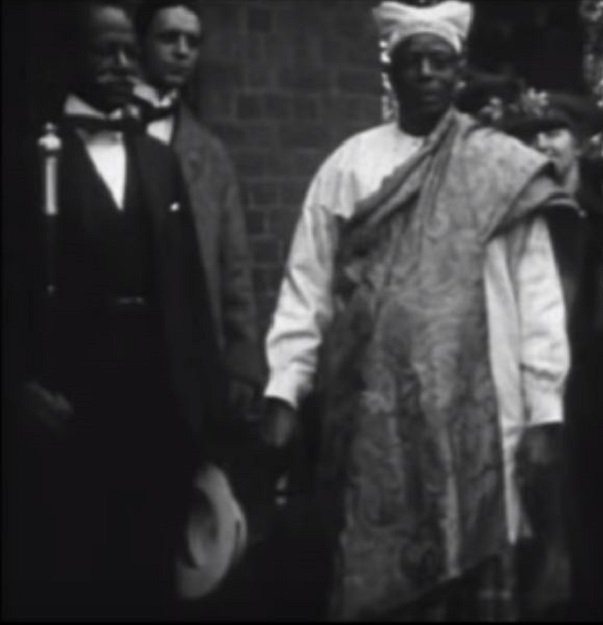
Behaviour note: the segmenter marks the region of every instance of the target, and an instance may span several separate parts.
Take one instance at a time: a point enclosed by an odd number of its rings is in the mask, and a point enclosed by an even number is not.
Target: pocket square
[[[176,212],[180,211],[181,207],[180,203],[176,202],[170,205],[170,212]]]

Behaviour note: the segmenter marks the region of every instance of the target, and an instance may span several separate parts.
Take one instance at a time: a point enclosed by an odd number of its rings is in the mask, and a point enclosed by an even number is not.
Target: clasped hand
[[[268,398],[265,403],[261,418],[260,427],[260,434],[263,441],[266,445],[279,449],[286,447],[292,440],[296,431],[297,423],[297,414],[295,409],[284,401],[272,398]]]

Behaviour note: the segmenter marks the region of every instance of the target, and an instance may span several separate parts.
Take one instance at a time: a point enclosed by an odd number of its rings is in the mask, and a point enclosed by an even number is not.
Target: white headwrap
[[[413,35],[426,33],[436,35],[450,43],[455,50],[460,53],[467,38],[473,17],[473,7],[469,3],[456,0],[448,0],[432,6],[421,7],[406,5],[390,0],[386,0],[372,11],[377,24],[384,54],[383,58],[387,63],[394,48],[404,40]]]

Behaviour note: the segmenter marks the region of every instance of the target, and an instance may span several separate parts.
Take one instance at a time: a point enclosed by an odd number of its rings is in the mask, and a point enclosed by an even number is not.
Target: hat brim
[[[514,136],[524,138],[538,133],[561,128],[566,128],[574,130],[570,121],[561,117],[557,118],[534,118],[507,122],[502,125],[502,130]]]
[[[232,493],[226,476],[216,467],[209,467],[197,476],[195,482],[195,499],[202,504],[188,518],[185,537],[187,555],[179,554],[175,562],[175,579],[177,593],[181,599],[192,601],[202,599],[216,590],[242,555],[247,543],[247,525],[244,513]]]

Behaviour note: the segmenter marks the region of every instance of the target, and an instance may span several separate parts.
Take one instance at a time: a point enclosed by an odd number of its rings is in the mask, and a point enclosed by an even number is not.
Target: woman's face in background
[[[579,157],[579,143],[573,132],[568,127],[560,127],[540,131],[533,136],[528,143],[534,148],[550,159],[553,163],[559,175],[562,179],[566,177],[578,159]]]

